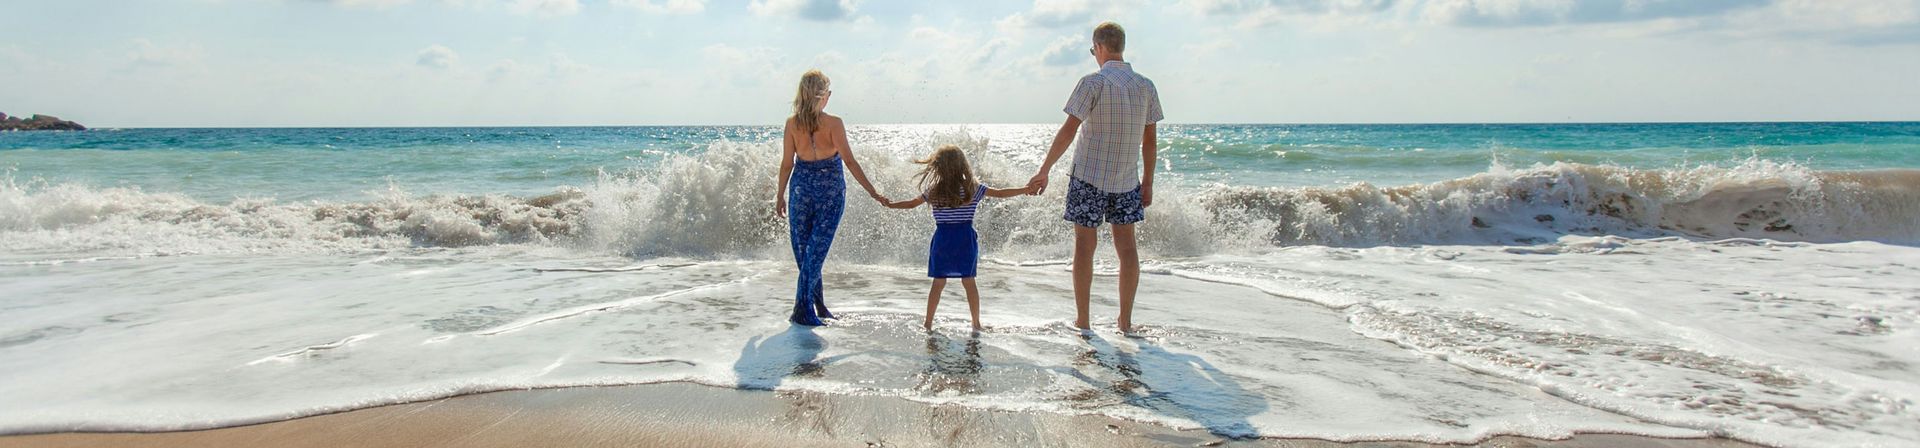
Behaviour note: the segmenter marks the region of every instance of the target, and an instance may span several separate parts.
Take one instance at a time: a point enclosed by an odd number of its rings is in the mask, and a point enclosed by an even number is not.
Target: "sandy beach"
[[[1105,417],[987,411],[954,406],[933,406],[895,398],[795,392],[744,391],[681,383],[651,385],[524,390],[478,394],[431,401],[393,405],[272,423],[199,431],[148,433],[65,433],[0,437],[0,445],[25,448],[82,447],[223,447],[227,446],[342,447],[707,446],[857,446],[880,447],[941,446],[1049,446],[1072,447],[1220,446],[1321,447],[1354,446],[1413,447],[1452,446],[1399,441],[1337,442],[1308,439],[1227,440],[1198,430],[1181,430]],[[1667,439],[1605,434],[1584,434],[1564,441],[1495,436],[1477,445],[1505,447],[1756,447],[1728,439]]]

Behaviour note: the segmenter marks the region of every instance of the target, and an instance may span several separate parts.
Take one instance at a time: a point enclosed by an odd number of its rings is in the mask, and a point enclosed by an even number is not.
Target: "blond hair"
[[[925,166],[917,176],[917,184],[925,192],[924,196],[929,204],[942,208],[959,207],[971,203],[977,187],[977,183],[964,152],[958,146],[949,144],[940,147],[926,159],[914,161]]]
[[[1097,44],[1106,48],[1112,53],[1118,54],[1123,53],[1126,43],[1126,39],[1124,29],[1118,24],[1111,21],[1101,23],[1094,28],[1093,37],[1093,41]]]
[[[802,75],[793,104],[793,112],[792,119],[798,128],[810,134],[818,130],[819,112],[818,104],[824,97],[831,82],[820,70],[810,70]]]

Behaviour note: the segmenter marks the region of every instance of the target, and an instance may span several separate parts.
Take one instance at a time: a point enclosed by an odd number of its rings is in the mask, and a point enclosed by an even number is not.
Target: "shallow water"
[[[491,129],[505,140],[462,149],[464,130],[381,130],[329,153],[304,146],[325,131],[262,131],[229,147],[196,148],[190,131],[177,149],[148,149],[105,133],[0,138],[0,158],[18,169],[0,190],[0,390],[0,433],[212,428],[495,389],[684,381],[727,387],[878,395],[983,408],[1111,415],[1234,436],[1469,442],[1500,434],[1553,438],[1579,432],[1728,437],[1781,446],[1904,445],[1920,441],[1920,352],[1911,328],[1920,314],[1920,197],[1910,155],[1850,158],[1822,152],[1858,139],[1896,154],[1907,126],[1848,128],[1815,138],[1794,125],[1747,131],[1749,148],[1684,143],[1691,127],[1640,129],[1536,128],[1559,144],[1521,150],[1504,127],[1501,147],[1476,146],[1472,127],[1341,133],[1319,128],[1320,140],[1397,152],[1390,140],[1427,138],[1423,153],[1499,154],[1500,162],[1331,162],[1367,184],[1311,183],[1286,170],[1194,151],[1181,160],[1141,229],[1146,262],[1138,314],[1143,338],[1113,333],[1112,261],[1104,252],[1094,294],[1096,335],[1074,332],[1059,192],[982,204],[984,335],[969,337],[958,291],[943,300],[939,334],[920,331],[928,216],[852,201],[828,270],[828,302],[844,320],[813,330],[786,325],[794,274],[780,222],[768,216],[775,154],[754,128],[698,129],[659,145],[640,141],[654,129],[618,129],[598,140],[607,152],[544,159],[547,139]],[[938,127],[883,127],[858,131],[875,149],[961,143],[989,182],[1024,178],[1044,126],[982,126],[964,133]],[[1212,135],[1244,145],[1303,137],[1298,129],[1213,127],[1176,133],[1195,142]],[[873,155],[866,162],[888,192],[910,191],[904,155]],[[517,162],[576,174],[501,181]],[[1566,161],[1572,153],[1636,159]],[[247,176],[184,177],[192,169]],[[110,166],[97,156],[149,161]],[[29,149],[63,139],[72,147]],[[1602,144],[1639,138],[1643,147]],[[413,173],[386,180],[381,169]]]

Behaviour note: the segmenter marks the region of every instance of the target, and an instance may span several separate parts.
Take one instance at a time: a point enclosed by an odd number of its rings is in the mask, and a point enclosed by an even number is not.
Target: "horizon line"
[[[1898,120],[1773,120],[1769,121],[1737,120],[1635,121],[1570,121],[1556,122],[1534,121],[1447,121],[1425,122],[1402,121],[1356,122],[1165,122],[1159,124],[1178,126],[1361,126],[1368,125],[1391,126],[1450,125],[1605,125],[1674,124],[1871,124],[1920,123],[1920,119]],[[501,124],[459,125],[298,125],[186,126],[88,126],[88,130],[139,129],[448,129],[471,128],[638,128],[661,127],[776,127],[780,124],[710,124],[525,124],[521,125]],[[982,122],[978,123],[880,123],[854,124],[853,127],[868,126],[1002,126],[1057,125],[1052,122]]]

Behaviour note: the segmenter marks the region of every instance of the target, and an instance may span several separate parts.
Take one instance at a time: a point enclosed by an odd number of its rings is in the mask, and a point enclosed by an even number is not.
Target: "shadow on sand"
[[[736,375],[736,386],[741,389],[756,390],[774,390],[789,377],[819,377],[824,374],[824,367],[834,359],[820,359],[819,355],[827,349],[828,342],[816,333],[814,327],[791,325],[785,331],[769,337],[754,336],[745,343],[733,368]]]
[[[1169,351],[1146,339],[1129,338],[1136,350],[1128,352],[1096,335],[1084,337],[1090,348],[1078,356],[1068,374],[1077,377],[1105,395],[1129,405],[1146,409],[1159,414],[1194,421],[1217,436],[1236,439],[1256,438],[1260,435],[1248,419],[1269,409],[1266,397],[1245,390],[1231,375],[1221,371],[1200,356]]]
[[[983,365],[980,354],[981,346],[979,335],[973,335],[963,340],[956,340],[943,334],[936,333],[929,335],[926,341],[928,364],[922,371],[916,374],[918,381],[917,390],[923,393],[934,395],[948,394],[971,395],[980,393],[982,389],[980,378]]]

